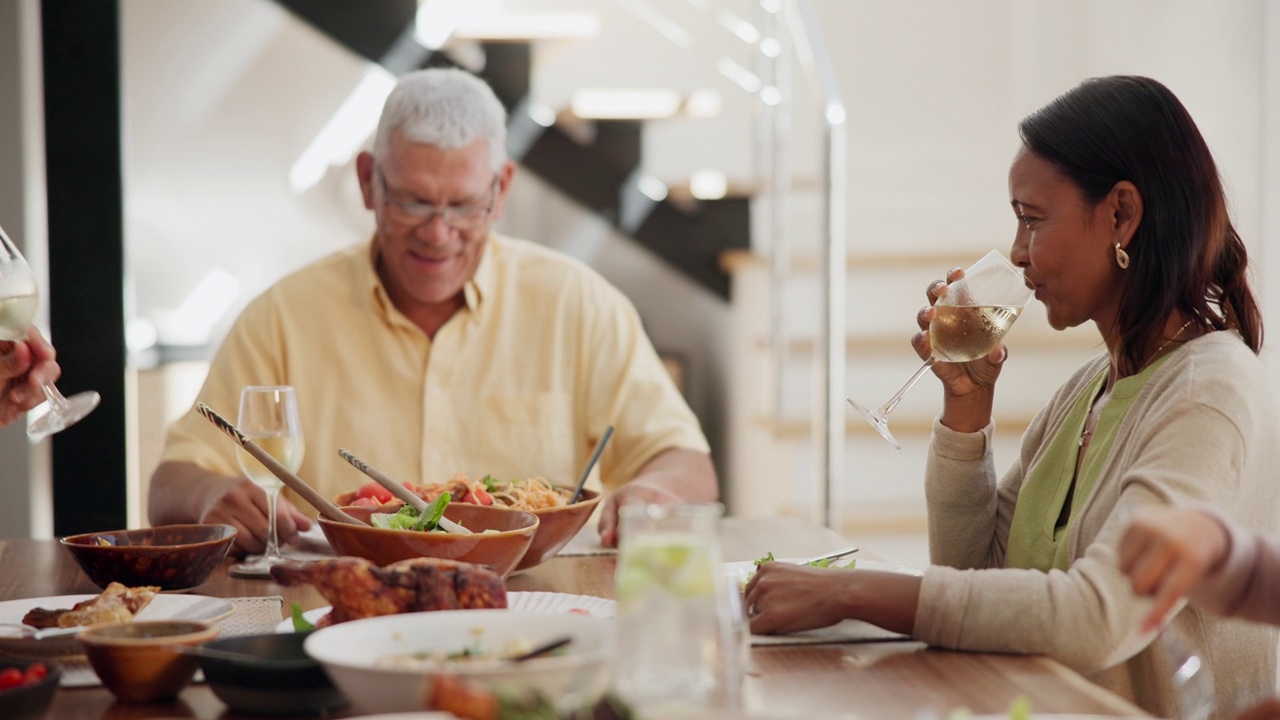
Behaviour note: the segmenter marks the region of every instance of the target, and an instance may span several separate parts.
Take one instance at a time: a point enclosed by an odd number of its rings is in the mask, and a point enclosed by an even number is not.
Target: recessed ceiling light
[[[571,100],[571,110],[575,116],[586,119],[659,119],[672,117],[678,112],[681,102],[680,95],[673,89],[583,89],[574,93]]]
[[[701,89],[694,91],[686,98],[684,108],[687,115],[696,118],[709,118],[717,116],[722,110],[722,98],[720,93],[713,89]]]
[[[695,171],[690,178],[690,192],[693,197],[702,200],[715,200],[723,198],[727,192],[727,179],[724,171],[706,169]]]

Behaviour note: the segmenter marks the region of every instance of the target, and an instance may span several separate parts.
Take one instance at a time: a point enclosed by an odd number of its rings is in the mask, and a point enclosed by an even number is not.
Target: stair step
[[[780,440],[794,440],[806,438],[812,435],[813,426],[810,420],[790,419],[773,420],[762,418],[757,421],[760,426],[767,428]],[[900,437],[928,435],[932,432],[933,418],[923,418],[907,416],[899,417],[895,415],[890,422],[891,429],[895,435]],[[1033,418],[1029,415],[1016,416],[1008,414],[995,417],[995,423],[1001,433],[1012,432],[1019,434],[1029,426]],[[846,420],[845,436],[851,438],[870,437],[878,437],[878,433],[868,423],[864,422],[858,417],[851,415]]]
[[[1099,340],[1096,334],[1085,332],[1030,332],[1026,333],[1009,333],[1006,344],[1012,353],[1016,351],[1020,353],[1078,351],[1091,354],[1099,350]],[[887,352],[900,353],[909,346],[909,337],[904,333],[849,334],[846,339],[846,353],[850,356],[863,356]],[[787,344],[787,352],[793,357],[802,358],[811,357],[816,350],[817,342],[816,338],[791,338]],[[772,349],[770,342],[765,338],[758,338],[754,344],[759,350],[767,351]]]

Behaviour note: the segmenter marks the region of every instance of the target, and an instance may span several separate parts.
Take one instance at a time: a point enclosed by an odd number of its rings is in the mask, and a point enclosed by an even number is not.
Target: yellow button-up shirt
[[[648,339],[632,304],[615,288],[584,264],[530,242],[490,236],[474,278],[465,285],[465,305],[431,339],[394,307],[374,269],[374,250],[369,242],[335,253],[282,279],[247,306],[216,353],[198,399],[235,423],[241,388],[247,385],[294,385],[307,449],[298,474],[328,498],[368,481],[337,455],[343,447],[397,480],[419,483],[444,482],[460,471],[473,477],[523,478],[537,475],[562,484],[573,484],[606,426],[616,429],[590,484],[614,488],[630,480],[649,459],[670,448],[709,449],[697,420],[677,390]],[[219,474],[240,475],[233,442],[192,410],[170,426],[162,461],[187,461]]]

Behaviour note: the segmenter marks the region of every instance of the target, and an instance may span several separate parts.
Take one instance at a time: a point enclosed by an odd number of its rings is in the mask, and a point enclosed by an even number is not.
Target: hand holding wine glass
[[[55,381],[60,374],[60,369],[55,360],[55,351],[35,326],[28,328],[26,339],[22,341],[0,341],[0,427],[5,427],[45,401],[45,394],[41,386],[45,381]]]
[[[848,402],[887,440],[897,449],[902,449],[887,426],[889,415],[906,394],[936,362],[965,363],[985,357],[999,347],[1005,335],[1019,316],[1032,293],[1021,272],[997,251],[992,250],[964,272],[962,276],[946,285],[945,292],[934,305],[928,327],[930,355],[912,377],[882,406],[874,410],[864,409],[850,398]]]
[[[242,389],[237,428],[246,436],[292,472],[296,472],[301,463],[304,451],[304,442],[299,416],[295,389],[290,386],[248,386]],[[267,496],[268,516],[268,539],[264,555],[232,566],[231,575],[241,577],[269,577],[271,566],[284,561],[279,549],[277,521],[277,508],[282,481],[245,450],[237,449],[237,456],[241,468],[253,483],[263,489]]]
[[[27,342],[31,350],[29,330],[39,305],[35,276],[25,259],[7,234],[0,227],[0,341]],[[67,428],[85,417],[97,407],[101,399],[96,391],[87,391],[66,398],[56,388],[47,370],[33,375],[42,390],[49,407],[46,412],[28,425],[27,432],[30,439],[34,442]],[[52,360],[51,348],[42,359]]]

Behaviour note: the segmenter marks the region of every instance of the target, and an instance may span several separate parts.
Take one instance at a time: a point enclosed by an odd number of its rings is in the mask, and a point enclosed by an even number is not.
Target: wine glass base
[[[64,430],[82,419],[94,410],[100,404],[101,396],[95,391],[86,391],[66,398],[66,403],[61,409],[56,411],[52,408],[29,424],[27,430],[28,437],[33,442],[38,442],[48,436]]]
[[[862,407],[850,398],[846,398],[848,404],[882,436],[886,440],[897,450],[901,450],[901,445],[894,437],[890,431],[888,425],[888,417],[879,410],[868,410]]]
[[[272,567],[285,561],[285,557],[279,556],[271,559],[265,556],[253,556],[240,563],[230,566],[228,572],[232,577],[247,578],[271,578],[270,571]]]

